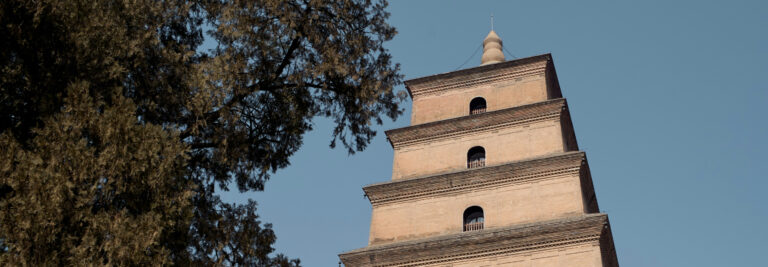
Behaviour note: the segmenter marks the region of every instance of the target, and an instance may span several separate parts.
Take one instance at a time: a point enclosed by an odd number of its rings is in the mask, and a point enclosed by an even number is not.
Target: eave
[[[343,253],[339,255],[345,266],[419,266],[464,260],[481,257],[523,252],[537,249],[587,243],[597,244],[601,238],[610,237],[610,228],[607,215],[598,213],[508,227],[466,232],[430,238],[367,247]]]
[[[405,85],[408,92],[412,98],[417,95],[463,87],[490,82],[494,82],[508,78],[513,78],[529,72],[543,70],[548,67],[554,68],[551,54],[548,53],[540,55],[480,66],[439,74],[412,79],[405,81]]]
[[[479,188],[544,179],[562,174],[579,174],[583,168],[588,168],[585,152],[575,151],[519,161],[498,165],[427,176],[413,179],[392,181],[368,185],[363,188],[365,194],[370,201],[372,205],[376,205],[411,200],[416,198],[455,193]]]
[[[427,123],[385,131],[385,133],[393,148],[397,148],[422,141],[432,140],[445,137],[449,137],[471,132],[475,133],[498,128],[510,125],[543,120],[560,117],[567,109],[566,99],[560,98],[531,104],[467,116]]]

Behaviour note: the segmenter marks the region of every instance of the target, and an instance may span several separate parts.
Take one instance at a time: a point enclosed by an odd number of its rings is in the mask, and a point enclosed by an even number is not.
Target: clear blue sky
[[[390,2],[391,22],[400,32],[388,46],[407,79],[453,71],[471,56],[489,30],[489,14],[495,15],[495,29],[516,58],[552,52],[564,96],[568,99],[580,149],[587,152],[600,208],[609,215],[621,266],[764,266],[768,243],[768,155],[768,1],[531,1],[403,1]],[[363,197],[362,186],[390,180],[393,152],[382,131],[409,125],[410,108],[400,120],[384,124],[368,150],[349,157],[343,149],[328,149],[332,127],[328,121],[317,120],[316,130],[306,136],[304,147],[292,158],[292,166],[279,172],[267,183],[266,191],[246,194],[228,193],[224,199],[239,201],[257,199],[263,221],[273,223],[278,237],[277,251],[302,260],[305,266],[337,266],[337,254],[367,245],[371,204]],[[479,52],[464,68],[480,65]]]

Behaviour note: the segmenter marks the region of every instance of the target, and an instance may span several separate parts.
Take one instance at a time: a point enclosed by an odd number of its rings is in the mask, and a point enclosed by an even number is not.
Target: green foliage
[[[224,265],[299,266],[299,261],[272,254],[275,237],[270,225],[259,222],[254,201],[239,205],[224,203],[217,197],[216,189],[228,190],[232,184],[241,191],[262,190],[270,174],[289,165],[290,156],[298,150],[315,116],[326,116],[336,122],[330,147],[340,143],[351,153],[363,150],[375,134],[371,126],[382,123],[382,117],[398,118],[404,94],[393,89],[403,79],[383,44],[394,36],[395,30],[387,24],[386,2],[356,1],[182,1],[0,0],[0,145],[5,150],[0,155],[0,263],[19,265]],[[205,39],[213,44],[210,49],[200,47]]]

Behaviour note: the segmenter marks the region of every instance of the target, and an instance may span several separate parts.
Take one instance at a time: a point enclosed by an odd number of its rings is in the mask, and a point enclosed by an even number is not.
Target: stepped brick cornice
[[[552,58],[550,54],[544,54],[535,56],[465,69],[457,71],[418,78],[409,80],[405,82],[406,87],[412,98],[418,97],[424,95],[439,93],[443,91],[457,88],[468,87],[514,79],[526,76],[543,74],[547,68],[554,68],[552,62]]]
[[[567,113],[567,104],[565,99],[560,98],[522,106],[472,115],[456,118],[422,124],[390,130],[385,132],[393,148],[397,149],[406,145],[469,133],[477,133],[511,125],[556,118],[560,118],[564,113]]]
[[[585,167],[588,174],[588,167],[585,152],[578,151],[576,152],[566,152],[561,154],[514,162],[501,165],[484,167],[405,180],[392,181],[370,185],[362,188],[373,206],[392,202],[409,201],[416,198],[429,197],[444,194],[449,194],[471,190],[479,188],[515,183],[527,182],[555,177],[564,174],[580,174]]]
[[[344,253],[339,256],[346,266],[374,266],[378,267],[393,266],[418,266],[500,255],[505,255],[545,248],[584,244],[597,244],[608,240],[612,241],[610,234],[610,226],[607,215],[598,213],[501,228],[458,233],[454,234],[430,238],[368,247]],[[616,254],[610,247],[606,252]]]

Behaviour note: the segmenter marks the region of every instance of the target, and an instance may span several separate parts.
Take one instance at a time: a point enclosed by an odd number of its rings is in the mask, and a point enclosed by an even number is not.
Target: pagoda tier
[[[490,229],[540,221],[595,213],[599,210],[585,153],[581,152],[565,152],[554,155],[490,166],[440,174],[412,179],[392,181],[370,185],[363,188],[373,207],[371,222],[369,245],[375,245],[420,239],[463,232],[462,213],[466,207],[474,205],[482,207],[485,212],[483,228]]]
[[[466,169],[466,153],[469,148],[475,146],[483,146],[485,151],[485,159],[482,165],[493,165],[551,154],[579,150],[565,99],[560,98],[531,104],[423,124],[386,131],[388,139],[395,150],[393,169],[393,180],[408,179],[450,171]]]
[[[489,111],[524,105],[562,97],[560,88],[551,54],[543,54],[535,56],[460,70],[452,72],[423,77],[405,81],[406,88],[413,101],[410,124],[414,125],[464,116],[468,115],[466,105],[473,97],[482,96],[487,100],[487,107]]]

